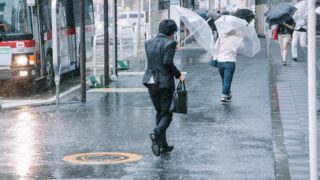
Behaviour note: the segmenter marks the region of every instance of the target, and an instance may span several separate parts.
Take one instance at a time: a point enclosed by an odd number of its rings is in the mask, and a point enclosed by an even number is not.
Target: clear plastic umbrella
[[[247,21],[236,17],[234,16],[227,15],[223,15],[217,20],[215,22],[216,27],[219,35],[226,34],[232,31],[235,31],[242,35],[243,41],[243,46],[237,50],[238,53],[251,57],[255,56],[261,49],[261,45],[254,27],[247,23]]]
[[[180,16],[181,21],[183,22],[190,32],[190,36],[189,37],[193,36],[199,45],[201,46],[205,49],[213,56],[214,54],[213,50],[214,42],[213,34],[211,29],[206,21],[200,16],[196,13],[188,9],[176,6],[175,7],[175,8],[177,12]]]

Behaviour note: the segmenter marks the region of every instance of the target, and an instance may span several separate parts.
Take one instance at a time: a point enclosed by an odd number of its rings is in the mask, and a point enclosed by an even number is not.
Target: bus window
[[[2,23],[2,30],[3,32],[16,33],[30,33],[32,32],[31,25],[31,14],[26,3],[26,1],[14,1],[0,0],[0,20]]]
[[[93,8],[92,4],[92,0],[85,0],[85,23],[86,25],[90,25],[94,24]],[[76,25],[79,26],[80,22],[80,10],[79,12],[80,8],[80,5],[79,0],[73,0],[74,4],[74,14]]]
[[[45,32],[51,31],[51,6],[49,4],[48,0],[42,0],[40,5],[40,19],[42,27],[42,30]]]
[[[60,15],[60,28],[67,28],[67,24],[66,11],[66,3],[67,2],[64,1],[60,2],[58,7]]]

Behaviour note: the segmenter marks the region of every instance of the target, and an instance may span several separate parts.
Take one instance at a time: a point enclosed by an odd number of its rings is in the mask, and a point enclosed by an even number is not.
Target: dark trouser
[[[166,131],[170,124],[171,123],[173,114],[170,110],[173,98],[174,89],[170,89],[158,88],[157,86],[153,85],[149,85],[148,90],[149,90],[149,94],[157,113],[156,114],[156,126],[153,130],[160,136],[160,140],[161,146],[167,146],[166,133]]]
[[[218,62],[218,67],[219,71],[222,81],[222,96],[224,96],[225,97],[230,95],[230,93],[231,85],[235,69],[235,62]]]

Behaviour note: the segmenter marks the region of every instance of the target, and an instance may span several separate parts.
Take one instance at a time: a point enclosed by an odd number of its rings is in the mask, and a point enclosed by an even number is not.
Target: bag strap
[[[186,91],[185,85],[184,81],[179,81],[179,83],[177,87],[177,91]]]

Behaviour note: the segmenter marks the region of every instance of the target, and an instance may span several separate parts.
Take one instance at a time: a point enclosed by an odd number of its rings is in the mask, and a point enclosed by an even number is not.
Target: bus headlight
[[[28,65],[28,59],[26,55],[22,55],[20,56],[16,56],[15,59],[15,64],[19,66],[24,66]]]

